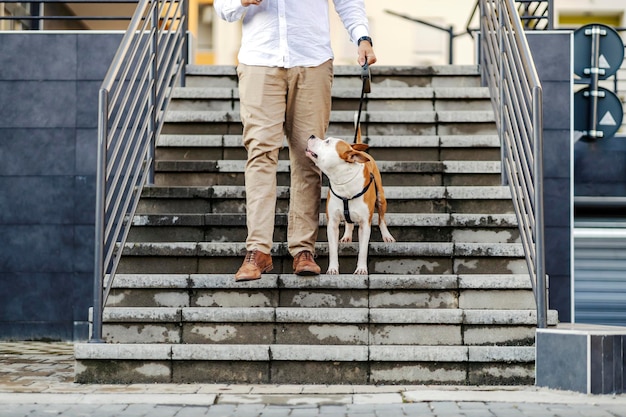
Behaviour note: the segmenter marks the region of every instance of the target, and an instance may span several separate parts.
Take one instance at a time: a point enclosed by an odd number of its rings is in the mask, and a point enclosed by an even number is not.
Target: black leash
[[[361,95],[359,105],[358,113],[355,125],[355,134],[353,143],[357,143],[357,139],[362,108],[365,98],[365,94],[371,92],[371,76],[367,59],[361,70],[361,79],[363,80],[362,87]]]

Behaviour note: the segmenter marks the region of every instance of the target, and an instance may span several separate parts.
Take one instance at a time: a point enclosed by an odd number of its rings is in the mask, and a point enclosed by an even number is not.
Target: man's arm
[[[224,20],[229,22],[233,22],[241,19],[245,13],[247,7],[251,5],[257,5],[261,4],[262,0],[214,0],[214,8],[220,18]]]
[[[367,60],[368,64],[373,64],[377,61],[371,40],[363,40],[362,37],[369,37],[369,28],[368,21],[363,0],[334,0],[335,8],[349,34],[352,41],[358,45],[357,51],[358,55],[357,61],[362,67]]]

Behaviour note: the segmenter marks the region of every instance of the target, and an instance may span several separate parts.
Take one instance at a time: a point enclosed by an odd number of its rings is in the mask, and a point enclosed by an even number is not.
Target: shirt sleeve
[[[333,0],[335,7],[335,9],[348,33],[352,42],[356,44],[360,37],[369,36],[369,26],[364,3],[364,0]]]
[[[230,22],[234,22],[240,20],[246,12],[246,7],[242,6],[240,0],[214,0],[214,8],[219,17],[224,20]]]

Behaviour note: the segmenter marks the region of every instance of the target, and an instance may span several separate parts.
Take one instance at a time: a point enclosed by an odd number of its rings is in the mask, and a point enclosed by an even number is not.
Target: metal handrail
[[[543,127],[542,88],[527,41],[523,26],[514,0],[480,0],[481,52],[481,65],[484,77],[489,87],[502,149],[503,183],[508,183],[512,193],[515,210],[518,219],[522,242],[531,279],[537,306],[537,328],[547,328],[547,288],[545,266],[545,255],[543,185]]]
[[[137,4],[139,0],[0,0],[0,4],[14,4],[16,9],[20,14],[0,15],[0,22],[5,21],[18,21],[24,23],[27,30],[44,30],[43,22],[69,22],[74,23],[78,22],[97,21],[118,22],[122,23],[131,20],[133,16],[120,14],[82,15],[71,14],[71,10],[68,9],[68,14],[60,14],[58,8],[50,13],[45,6],[50,5],[54,5],[64,7],[68,5],[79,5],[83,4],[94,5],[101,5],[105,4],[113,6],[118,5],[130,5]],[[116,10],[112,7],[106,10]]]
[[[184,84],[184,68],[187,61],[187,30],[188,0],[140,0],[126,32],[99,90],[98,127],[98,149],[96,207],[93,322],[91,342],[102,342],[102,323],[103,309],[112,286],[144,184],[153,182],[155,141],[164,123],[164,114],[171,96],[171,91],[179,81]]]
[[[554,0],[515,0],[519,17],[523,24],[525,30],[550,30],[554,29]],[[473,36],[474,33],[479,32],[479,29],[471,27],[480,5],[481,0],[476,0],[466,24],[466,32]]]

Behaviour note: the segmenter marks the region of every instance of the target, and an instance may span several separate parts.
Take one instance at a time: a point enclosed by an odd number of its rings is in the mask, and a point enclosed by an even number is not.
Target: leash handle
[[[361,78],[363,81],[363,92],[366,93],[370,93],[371,91],[371,76],[370,72],[369,65],[366,58],[366,61],[362,67],[361,72]]]

